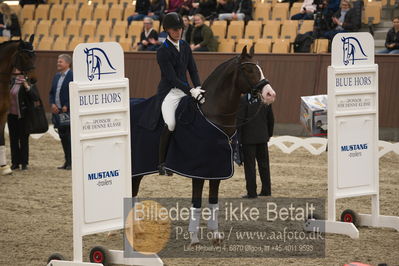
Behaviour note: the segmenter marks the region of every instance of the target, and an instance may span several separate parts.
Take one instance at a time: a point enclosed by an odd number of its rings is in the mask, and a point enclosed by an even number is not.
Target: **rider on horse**
[[[203,95],[204,91],[200,86],[200,81],[197,68],[189,45],[185,41],[181,40],[182,32],[184,26],[182,18],[179,14],[173,12],[167,14],[163,20],[163,26],[168,35],[167,39],[157,51],[157,59],[161,72],[161,79],[158,88],[158,94],[161,112],[165,123],[160,139],[159,152],[159,164],[158,169],[160,175],[172,175],[166,171],[164,164],[168,148],[170,138],[176,126],[175,112],[182,97],[190,95],[202,104],[206,101]],[[191,88],[187,80],[186,75],[187,69],[195,88]]]

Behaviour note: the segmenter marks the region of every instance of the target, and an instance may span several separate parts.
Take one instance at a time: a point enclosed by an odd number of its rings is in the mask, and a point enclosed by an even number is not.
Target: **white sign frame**
[[[123,198],[131,198],[131,166],[129,80],[124,77],[124,54],[120,44],[113,42],[107,43],[81,43],[75,48],[73,57],[74,75],[74,82],[70,82],[71,137],[73,165],[72,172],[73,216],[73,260],[72,264],[82,265],[83,261],[82,253],[83,245],[82,236],[124,228]],[[163,265],[162,260],[155,254],[144,256],[138,253],[137,257],[125,258],[122,250],[108,250],[108,262],[127,265]],[[114,205],[105,207],[106,212],[95,215],[101,208],[93,210],[89,208],[96,208],[95,201],[99,199],[111,201]],[[89,65],[94,56],[103,56],[101,66]],[[110,152],[104,155],[101,154],[102,145],[108,145]],[[97,153],[84,154],[89,150],[97,148]],[[98,189],[92,185],[92,181],[97,182]],[[110,160],[110,156],[119,158],[119,160]],[[121,152],[112,154],[113,149]],[[92,263],[87,263],[87,265],[99,265]],[[102,116],[109,117],[101,120]],[[113,94],[107,94],[110,90]],[[107,189],[101,189],[105,185]],[[109,208],[115,208],[115,211]]]
[[[332,65],[328,67],[328,220],[324,221],[318,220],[309,220],[305,225],[305,229],[311,231],[315,228],[321,228],[324,232],[348,235],[352,238],[359,238],[359,232],[353,223],[336,221],[336,200],[340,198],[354,197],[370,195],[372,199],[371,214],[357,214],[358,226],[389,227],[399,231],[399,217],[379,215],[379,166],[378,133],[378,65],[374,64],[374,40],[370,33],[340,33],[335,36],[332,43]]]

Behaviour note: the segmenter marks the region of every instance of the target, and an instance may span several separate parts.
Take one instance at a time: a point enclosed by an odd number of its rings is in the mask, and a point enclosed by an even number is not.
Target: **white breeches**
[[[181,90],[177,88],[172,88],[165,98],[162,103],[161,109],[163,118],[168,127],[169,131],[174,131],[176,124],[175,112],[182,97],[186,96],[186,94]]]

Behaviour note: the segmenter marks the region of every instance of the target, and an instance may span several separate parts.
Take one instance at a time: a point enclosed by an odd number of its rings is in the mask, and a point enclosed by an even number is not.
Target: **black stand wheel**
[[[61,254],[57,253],[54,253],[50,255],[47,261],[47,264],[51,262],[49,261],[56,260],[65,260],[65,259]]]
[[[97,247],[92,248],[90,252],[90,262],[99,263],[103,264],[105,266],[109,265],[108,264],[109,257],[108,250],[103,247],[99,246],[95,246]]]
[[[353,210],[347,209],[343,211],[341,215],[341,221],[344,222],[352,223],[356,226],[358,226],[358,218],[357,214]]]

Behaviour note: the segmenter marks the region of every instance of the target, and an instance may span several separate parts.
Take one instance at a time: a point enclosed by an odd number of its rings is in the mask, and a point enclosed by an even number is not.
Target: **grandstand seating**
[[[381,10],[382,10],[381,6],[381,2],[370,2],[365,6],[364,11],[363,22],[364,24],[368,24],[369,22],[372,24],[377,24],[381,22]]]
[[[288,3],[277,3],[273,9],[272,12],[272,20],[279,20],[283,21],[287,19],[288,15]]]
[[[271,51],[272,41],[269,39],[258,39],[256,42],[255,49],[255,53],[270,53]]]
[[[57,36],[63,37],[64,35],[65,30],[67,22],[63,20],[56,20],[52,25],[49,31],[49,34],[52,36]]]
[[[260,3],[259,5],[258,3],[254,12],[254,19],[262,21],[263,24],[265,24],[268,19],[269,21],[269,17],[271,8],[271,4],[267,3]]]
[[[249,39],[240,39],[240,41],[239,39],[235,48],[235,52],[241,53],[242,50],[244,46],[247,46],[248,50],[253,44],[253,40]]]
[[[36,46],[36,49],[39,50],[51,50],[52,48],[53,43],[53,39],[52,37],[48,37],[44,36],[45,37],[42,37]]]
[[[109,8],[109,12],[108,19],[111,20],[122,20],[123,11],[124,9],[122,5],[114,5],[116,4],[112,5],[110,9]]]
[[[256,40],[260,38],[262,27],[262,22],[260,21],[249,21],[245,29],[245,38],[248,39]]]
[[[70,36],[79,37],[80,35],[81,23],[83,23],[79,20],[71,20],[67,25],[65,30],[65,34],[67,37]]]
[[[58,37],[54,42],[52,49],[55,50],[57,50],[62,51],[67,49],[69,41],[69,39],[64,37]]]
[[[290,44],[289,40],[283,39],[276,39],[274,43],[272,49],[272,53],[289,53],[290,51]]]
[[[287,39],[293,42],[297,34],[298,25],[298,21],[296,20],[286,20],[285,22],[284,20],[281,30],[281,38],[283,39]]]
[[[227,36],[228,39],[232,39],[237,40],[242,38],[244,30],[244,21],[232,21],[228,27]]]
[[[30,34],[36,34],[35,44],[38,50],[71,50],[81,41],[119,41],[123,47],[124,51],[134,51],[143,29],[143,21],[133,21],[128,28],[127,17],[133,14],[135,10],[134,0],[49,0],[48,4],[38,5],[26,5],[22,8],[18,6],[10,6],[19,16],[22,27],[22,37],[26,40]],[[298,33],[302,34],[313,30],[314,21],[310,20],[298,21],[290,20],[289,17],[300,12],[301,2],[294,3],[289,11],[289,3],[282,3],[277,0],[253,0],[255,9],[253,14],[254,20],[249,21],[245,26],[244,21],[206,21],[207,25],[211,25],[212,30],[219,43],[219,52],[240,52],[243,46],[255,44],[255,51],[265,53],[290,53],[291,44]],[[366,1],[362,21],[364,23],[378,24],[381,20],[381,8],[392,0],[372,0]],[[328,40],[315,40],[312,50],[316,53],[328,52]],[[154,29],[159,32],[162,28],[159,21],[154,21]]]
[[[106,20],[108,17],[108,13],[109,7],[106,5],[97,5],[95,9],[94,10],[93,16],[93,20]]]
[[[38,6],[35,11],[35,20],[40,20],[42,19],[47,20],[49,15],[49,9],[50,5],[43,4]]]
[[[326,39],[316,39],[313,45],[313,52],[318,53],[327,53],[328,51],[329,41]]]
[[[80,36],[85,37],[94,37],[96,32],[96,28],[97,24],[96,21],[90,20],[85,20],[81,28],[81,31]]]
[[[221,39],[218,48],[218,52],[222,52],[229,53],[234,52],[235,41],[232,39]]]
[[[78,20],[82,20],[83,19],[88,20],[92,20],[92,18],[94,6],[86,4],[79,7]]]
[[[299,32],[297,32],[302,34],[310,31],[313,31],[314,25],[314,21],[312,20],[304,20],[300,26]]]
[[[49,19],[52,20],[59,20],[63,19],[63,16],[64,6],[60,4],[53,4],[51,8],[49,14]]]
[[[293,2],[293,5],[290,10],[290,15],[288,16],[292,17],[292,16],[301,12],[301,8],[303,3],[299,2],[295,2],[294,4]]]
[[[49,36],[50,31],[51,21],[49,20],[40,20],[37,25],[36,28],[35,35],[37,36],[41,36],[41,35],[45,36]]]
[[[74,4],[71,4],[67,5],[64,11],[63,19],[66,20],[75,20],[77,19],[77,15],[78,11],[79,10],[78,5]]]
[[[269,39],[274,40],[278,38],[280,33],[280,28],[281,22],[277,20],[268,20],[266,24],[263,31],[263,36],[261,37]]]
[[[112,21],[102,20],[101,20],[97,27],[96,36],[101,36],[105,37],[110,36],[111,31],[112,27]]]

